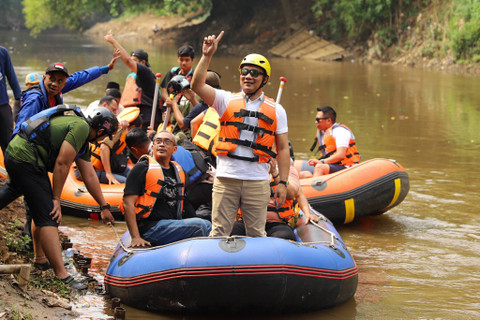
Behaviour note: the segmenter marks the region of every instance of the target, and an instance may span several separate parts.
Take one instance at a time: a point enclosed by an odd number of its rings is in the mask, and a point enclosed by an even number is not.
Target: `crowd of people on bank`
[[[321,154],[320,159],[311,159],[301,168],[295,168],[288,136],[287,113],[281,104],[266,96],[263,89],[271,77],[271,65],[263,55],[255,53],[246,55],[238,65],[240,91],[229,91],[221,88],[221,74],[208,68],[224,34],[223,30],[219,35],[208,35],[203,39],[201,57],[194,69],[195,51],[191,45],[183,45],[178,50],[178,64],[168,71],[161,84],[150,68],[148,52],[140,48],[129,53],[109,31],[103,39],[113,47],[113,55],[108,65],[70,73],[64,63],[51,63],[43,73],[26,74],[25,91],[21,91],[8,51],[0,46],[0,142],[9,181],[0,188],[0,209],[23,194],[29,224],[25,229],[33,238],[34,266],[42,270],[52,269],[62,281],[79,290],[86,286],[67,273],[62,260],[58,231],[62,218],[60,200],[62,189],[73,164],[77,178],[83,182],[100,207],[103,222],[114,225],[114,218],[102,194],[101,184],[125,184],[122,208],[131,238],[131,247],[156,246],[191,237],[244,235],[252,237],[274,236],[296,241],[294,230],[299,220],[299,207],[305,216],[303,223],[319,219],[310,212],[308,203],[300,187],[300,178],[323,175],[344,169],[358,163],[360,158],[352,131],[344,125],[337,123],[335,110],[328,106],[318,108],[315,121],[317,129],[316,144]],[[117,82],[108,82],[104,96],[90,104],[84,111],[63,102],[64,94],[96,79],[112,70],[119,59],[130,69],[123,88]],[[13,94],[13,109],[7,93],[7,79]]]

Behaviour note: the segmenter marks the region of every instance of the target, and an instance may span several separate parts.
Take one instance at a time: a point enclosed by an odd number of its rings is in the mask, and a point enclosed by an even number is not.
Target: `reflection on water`
[[[314,119],[317,106],[330,105],[337,110],[339,122],[345,123],[354,131],[363,160],[378,157],[395,159],[405,167],[410,177],[410,191],[403,203],[381,216],[360,219],[349,225],[338,226],[338,230],[349,247],[359,267],[359,285],[354,299],[338,307],[311,314],[275,316],[271,319],[480,319],[480,304],[478,300],[480,253],[480,219],[477,202],[480,196],[477,163],[480,156],[478,129],[480,125],[480,79],[470,75],[456,75],[392,66],[315,62],[271,58],[272,78],[266,89],[267,95],[276,97],[280,75],[288,79],[280,102],[286,107],[289,123],[289,135],[298,159],[311,158],[309,150],[315,134]],[[71,72],[95,65],[106,65],[110,59],[111,49],[102,39],[90,39],[69,35],[54,35],[33,40],[21,33],[1,33],[0,42],[13,48],[12,58],[20,80],[30,71],[43,71],[50,61],[64,61]],[[94,257],[91,272],[101,281],[117,241],[112,229],[100,223],[65,216],[63,229],[82,253]],[[102,96],[107,81],[117,81],[123,86],[125,77],[129,72],[120,61],[109,74],[64,96],[65,102],[86,105]],[[176,62],[176,50],[160,44],[124,43],[127,51],[142,47],[149,52],[153,71],[165,74]],[[229,90],[238,90],[237,67],[241,57],[218,57],[213,58],[211,67],[222,74],[222,87]],[[83,319],[112,319],[104,298],[91,295],[90,308],[79,308]],[[127,319],[209,319],[213,318],[154,314],[127,307]],[[116,224],[120,235],[125,229],[125,224]]]

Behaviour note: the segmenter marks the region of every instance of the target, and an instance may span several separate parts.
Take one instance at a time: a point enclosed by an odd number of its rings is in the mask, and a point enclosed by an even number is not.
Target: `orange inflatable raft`
[[[77,179],[74,174],[72,167],[67,178],[62,192],[61,199],[62,213],[64,214],[94,219],[95,220],[99,219],[101,211],[97,203],[94,199],[88,192],[83,182]],[[119,208],[123,196],[124,184],[112,185],[101,184],[101,188],[106,201],[111,204],[111,211],[116,219],[123,219],[122,214]],[[0,178],[6,178],[7,174],[4,163],[3,153],[0,151]],[[51,179],[52,174],[48,173]]]
[[[332,174],[306,179],[301,179],[301,187],[311,206],[323,214],[335,224],[344,224],[352,222],[355,218],[382,214],[401,203],[409,192],[409,177],[404,168],[394,160],[377,158],[365,161],[355,166]],[[66,214],[94,219],[98,219],[100,212],[99,206],[87,190],[83,182],[75,178],[72,167],[65,183],[61,198],[62,212]],[[112,185],[101,184],[103,194],[107,202],[111,204],[111,211],[116,219],[124,219],[119,208],[123,197],[124,184]],[[6,172],[3,163],[3,156],[0,151],[0,177],[6,177]]]
[[[378,215],[384,213],[402,202],[409,191],[409,177],[404,168],[394,160],[377,158],[366,161],[347,169],[323,176],[305,179],[301,179],[301,187],[311,206],[335,223],[339,224],[352,222],[355,218],[360,217]]]
[[[60,202],[62,207],[62,213],[65,214],[80,217],[89,218],[93,220],[99,220],[101,209],[95,200],[87,190],[84,183],[76,178],[72,166],[66,180],[62,193]],[[119,209],[122,201],[125,184],[107,185],[109,184],[100,184],[104,198],[111,206],[110,212],[114,215],[115,219],[119,219],[123,220],[123,216],[121,210]]]
[[[72,166],[68,175],[62,192],[61,199],[62,213],[75,216],[89,218],[96,220],[99,219],[101,210],[98,204],[90,194],[83,182],[77,179],[74,173],[74,167]],[[122,201],[125,184],[110,185],[106,184],[100,184],[104,198],[111,206],[110,210],[116,219],[123,219],[123,215],[120,209]],[[124,109],[118,116],[118,118],[131,122],[137,118],[139,114],[139,108],[135,107],[130,107]],[[0,178],[7,178],[7,173],[5,169],[3,153],[0,150]],[[49,172],[50,180],[53,175]]]

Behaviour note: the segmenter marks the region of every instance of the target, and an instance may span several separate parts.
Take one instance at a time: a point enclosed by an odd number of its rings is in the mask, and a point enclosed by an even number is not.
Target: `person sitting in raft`
[[[151,155],[151,148],[153,143],[146,131],[140,128],[131,128],[126,135],[125,141],[128,149],[129,149],[130,153],[137,161],[144,155]]]
[[[118,118],[123,119],[122,114],[129,114],[125,117],[130,125],[126,128],[120,127],[112,138],[107,137],[98,145],[92,145],[92,155],[91,162],[95,169],[100,182],[104,184],[116,184],[125,183],[128,174],[130,170],[128,163],[129,156],[125,141],[128,131],[136,127],[141,127],[142,123],[142,119],[139,115],[140,110],[136,107],[125,108]]]
[[[130,247],[157,246],[188,238],[208,236],[211,230],[211,222],[200,218],[193,218],[183,219],[183,202],[185,179],[185,174],[181,166],[171,160],[171,156],[177,149],[174,135],[167,131],[161,131],[155,135],[152,147],[153,156],[143,155],[132,169],[126,180],[123,202],[126,223],[132,239]]]
[[[120,103],[121,97],[121,93],[119,89],[113,88],[107,88],[105,91],[105,96],[109,96],[114,97],[117,102],[118,106],[114,113],[116,116],[121,112],[123,111],[125,107]],[[91,111],[97,107],[102,105],[103,104],[99,101],[102,99],[98,99],[89,104],[85,112],[85,114],[89,114]],[[108,83],[111,85],[112,81]],[[115,83],[117,82],[112,82]]]
[[[315,144],[319,145],[318,150],[321,151],[321,157],[318,159],[311,159],[307,162],[311,169],[303,165],[300,169],[300,178],[304,178],[315,177],[339,171],[359,163],[360,159],[360,155],[357,149],[354,133],[345,125],[336,122],[336,111],[330,106],[318,107],[315,121],[317,129],[317,134],[314,146],[311,147],[313,151]]]
[[[317,222],[319,218],[310,214],[308,201],[302,191],[300,184],[299,175],[293,166],[293,161],[291,161],[291,168],[290,166],[287,188],[287,195],[284,204],[279,208],[276,207],[275,200],[273,196],[276,188],[279,182],[279,172],[276,159],[272,159],[270,163],[271,189],[271,197],[267,209],[267,216],[265,230],[268,237],[276,237],[296,241],[296,237],[293,229],[299,225],[299,211],[295,209],[297,201],[300,208],[304,212],[305,218],[301,223],[307,223],[311,220]],[[235,222],[231,235],[246,235],[244,221],[241,219]]]

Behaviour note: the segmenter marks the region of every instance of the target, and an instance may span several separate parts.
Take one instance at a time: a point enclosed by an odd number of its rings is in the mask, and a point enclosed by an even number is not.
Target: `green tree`
[[[26,25],[34,36],[44,30],[55,27],[62,27],[70,30],[83,31],[94,23],[106,18],[117,17],[125,13],[136,14],[146,12],[152,12],[161,15],[172,14],[183,14],[190,11],[194,11],[201,7],[209,9],[211,5],[210,0],[177,0],[173,1],[169,0],[70,0],[66,1],[58,0],[23,0],[24,10]]]
[[[480,58],[480,2],[473,0],[459,0],[453,3],[452,10],[453,11],[450,19],[448,35],[450,39],[450,46],[457,59],[473,60],[475,62],[479,62]]]
[[[22,14],[22,3],[17,0],[0,0],[0,28],[19,29],[23,25],[24,21]]]
[[[322,20],[321,26],[317,32],[331,36],[327,37],[339,40],[345,37],[359,41],[365,41],[376,31],[383,40],[384,44],[390,45],[398,39],[398,35],[406,26],[403,22],[406,18],[418,12],[418,7],[422,5],[422,1],[408,0],[316,0],[312,10],[318,18]]]

